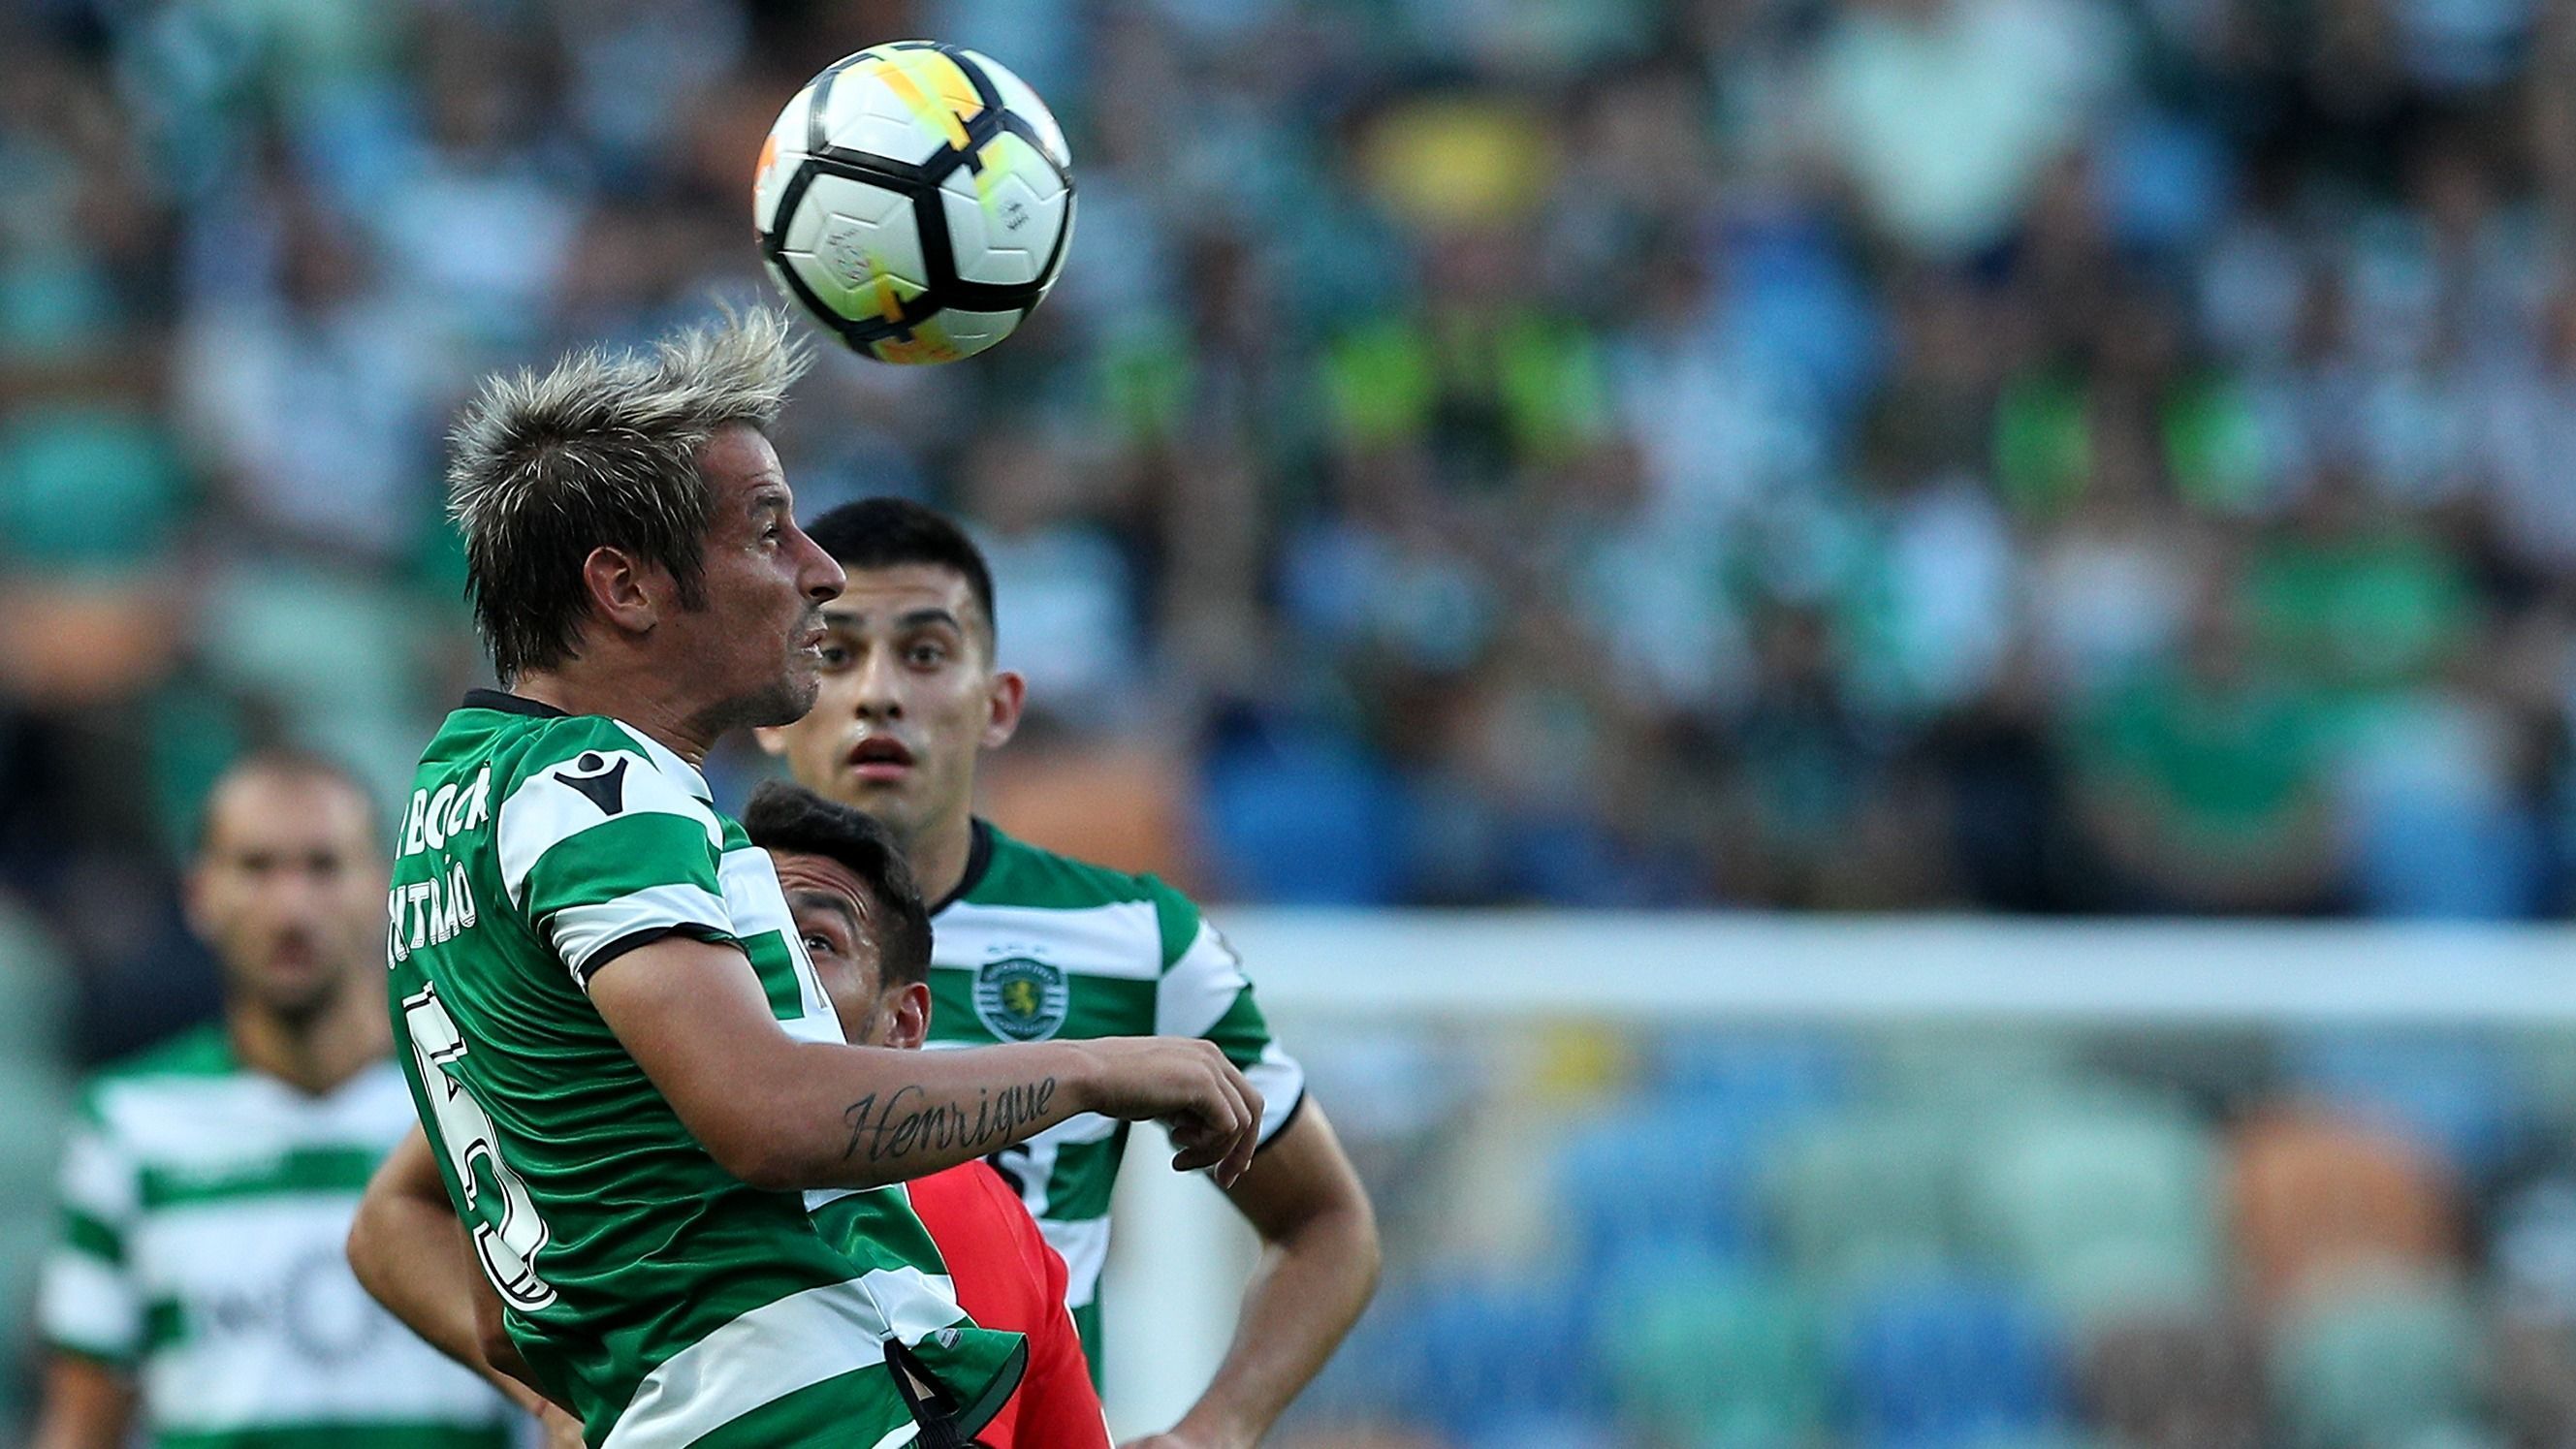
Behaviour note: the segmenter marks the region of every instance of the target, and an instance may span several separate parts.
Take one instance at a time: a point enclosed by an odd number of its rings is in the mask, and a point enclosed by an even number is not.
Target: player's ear
[[[592,549],[581,567],[584,591],[593,613],[617,629],[636,634],[649,632],[660,617],[646,569],[622,549],[604,545]]]
[[[1015,671],[997,670],[993,674],[988,693],[988,719],[981,742],[984,748],[996,748],[1006,743],[1015,732],[1023,713],[1026,694],[1025,677]]]
[[[788,748],[788,727],[757,727],[752,731],[760,747],[769,757],[784,758]]]
[[[209,911],[209,884],[207,867],[200,861],[189,863],[180,879],[180,893],[183,918],[190,931],[201,940],[210,940],[213,921]]]
[[[931,1009],[931,997],[927,984],[915,982],[904,985],[895,992],[884,1045],[895,1049],[916,1049],[925,1044]]]

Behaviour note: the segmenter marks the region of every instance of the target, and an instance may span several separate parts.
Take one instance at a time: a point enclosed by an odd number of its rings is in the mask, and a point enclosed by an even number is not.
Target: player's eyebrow
[[[861,925],[858,913],[850,901],[840,893],[815,889],[801,889],[789,893],[790,906],[810,910],[823,910],[839,915],[846,923],[854,939],[861,935]]]
[[[943,624],[961,633],[965,632],[963,623],[950,608],[931,606],[905,612],[894,619],[893,626],[898,629],[911,629]],[[857,630],[865,627],[869,617],[864,611],[827,605],[819,615],[827,627]]]

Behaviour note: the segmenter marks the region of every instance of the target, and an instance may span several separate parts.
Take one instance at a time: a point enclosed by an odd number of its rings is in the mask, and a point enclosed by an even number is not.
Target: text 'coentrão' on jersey
[[[388,896],[387,964],[389,969],[426,944],[443,944],[477,923],[477,913],[469,876],[462,866],[444,857],[429,878],[394,885]],[[407,858],[427,850],[444,851],[451,839],[488,823],[491,771],[487,765],[475,775],[470,786],[450,781],[433,790],[414,790],[407,807],[397,858]]]

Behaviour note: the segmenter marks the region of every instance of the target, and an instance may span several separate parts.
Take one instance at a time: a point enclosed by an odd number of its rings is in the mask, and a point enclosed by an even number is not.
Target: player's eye
[[[838,954],[831,941],[821,934],[809,932],[803,935],[802,940],[809,954]]]
[[[925,642],[913,645],[908,652],[908,657],[915,665],[930,666],[944,662],[948,653],[944,647],[936,643]]]
[[[850,658],[849,652],[844,646],[826,641],[818,650],[820,661],[825,667],[837,667],[847,664]]]

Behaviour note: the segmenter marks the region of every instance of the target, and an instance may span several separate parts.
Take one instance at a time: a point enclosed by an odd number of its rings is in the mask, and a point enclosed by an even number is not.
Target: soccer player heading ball
[[[841,591],[843,571],[797,527],[789,488],[765,435],[804,360],[781,316],[763,311],[677,334],[642,356],[587,353],[486,385],[457,427],[450,483],[478,622],[507,691],[474,691],[424,751],[396,847],[386,938],[395,1029],[423,1125],[528,1376],[576,1412],[592,1445],[867,1445],[924,1422],[924,1443],[972,1434],[1017,1376],[1020,1339],[977,1329],[907,1247],[925,1239],[900,1194],[871,1191],[995,1152],[1083,1113],[1171,1124],[1181,1165],[1233,1182],[1249,1164],[1263,1115],[1260,1097],[1212,1043],[1161,1039],[1037,1042],[929,1055],[847,1044],[795,930],[770,860],[712,805],[698,762],[727,729],[794,722],[815,699],[821,607]]]

